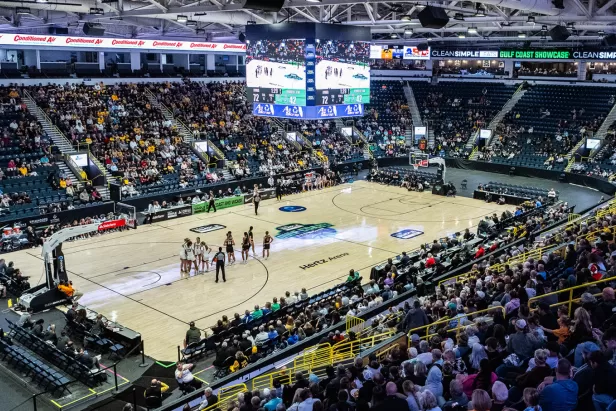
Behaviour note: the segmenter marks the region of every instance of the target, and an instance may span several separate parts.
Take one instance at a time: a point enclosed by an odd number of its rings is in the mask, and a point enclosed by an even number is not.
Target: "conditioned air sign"
[[[540,59],[544,60],[557,59],[572,59],[572,52],[568,50],[499,50],[499,58],[510,59]]]

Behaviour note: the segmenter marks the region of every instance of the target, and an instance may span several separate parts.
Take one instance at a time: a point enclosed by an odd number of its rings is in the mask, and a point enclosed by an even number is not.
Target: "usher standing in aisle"
[[[222,247],[219,247],[219,251],[215,254],[213,258],[212,263],[216,262],[216,278],[215,282],[218,283],[219,279],[219,271],[222,271],[222,276],[223,282],[226,282],[225,273],[225,255],[223,251]]]

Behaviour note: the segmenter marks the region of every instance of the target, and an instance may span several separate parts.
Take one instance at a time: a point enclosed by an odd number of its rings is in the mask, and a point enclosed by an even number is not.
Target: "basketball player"
[[[255,215],[258,215],[258,209],[261,198],[259,193],[258,186],[255,184],[254,188],[253,201],[255,213]]]
[[[214,255],[212,262],[212,264],[216,263],[216,278],[215,282],[218,283],[219,279],[218,280],[219,272],[220,271],[222,271],[222,276],[223,282],[226,282],[225,273],[225,255],[222,250],[223,250],[222,247],[219,247],[219,251]]]
[[[186,250],[187,246],[187,244],[190,240],[187,238],[185,238],[183,243],[181,247],[180,255],[181,267],[181,272],[183,273],[187,271],[186,268],[187,254]]]
[[[273,241],[273,238],[270,236],[268,231],[266,231],[263,241],[263,250],[262,254],[264,259],[268,259],[270,254],[270,245]]]
[[[248,233],[250,240],[251,247],[253,252],[253,257],[256,257],[255,247],[254,244],[253,227],[251,225],[248,232]]]
[[[233,264],[235,261],[234,249],[233,247],[235,244],[234,240],[233,240],[231,231],[230,230],[227,234],[226,240],[224,242],[229,263],[229,265]]]
[[[195,256],[196,273],[199,274],[199,268],[201,264],[201,244],[200,237],[197,237],[192,247],[194,258]]]
[[[186,273],[189,275],[193,265],[194,263],[195,267],[196,274],[198,274],[198,269],[197,264],[195,260],[195,256],[193,250],[193,245],[192,241],[189,240],[186,244]]]
[[[245,232],[242,241],[242,252],[241,250],[242,258],[242,264],[246,264],[248,259],[250,247],[250,238],[247,232]]]
[[[200,246],[201,268],[201,272],[205,273],[209,271],[209,261],[206,255],[210,253],[211,249],[209,248],[205,242],[201,242]]]

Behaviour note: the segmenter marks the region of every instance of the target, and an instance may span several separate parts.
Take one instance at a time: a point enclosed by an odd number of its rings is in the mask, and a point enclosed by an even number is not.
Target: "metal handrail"
[[[455,317],[439,320],[427,325],[410,329],[407,334],[410,342],[411,335],[417,332],[417,331],[425,329],[427,334],[419,339],[423,338],[427,339],[434,335],[429,333],[430,329],[440,324],[449,323],[453,321],[457,321],[458,325],[452,328],[448,328],[448,332],[449,331],[459,330],[466,327],[466,325],[461,325],[463,319],[467,319],[469,317],[495,310],[501,310],[504,317],[505,313],[505,308],[502,306],[494,306],[486,309],[477,311],[472,313],[464,314]]]
[[[529,298],[528,303],[529,309],[532,303],[538,300],[540,300],[548,296],[557,295],[567,292],[569,292],[569,300],[550,305],[550,307],[559,306],[568,303],[568,309],[569,317],[571,314],[571,310],[573,302],[580,299],[573,299],[573,292],[578,289],[587,288],[592,285],[613,281],[616,281],[616,278],[612,277],[604,278],[600,280],[575,286],[561,290],[559,290],[545,294],[539,295]]]

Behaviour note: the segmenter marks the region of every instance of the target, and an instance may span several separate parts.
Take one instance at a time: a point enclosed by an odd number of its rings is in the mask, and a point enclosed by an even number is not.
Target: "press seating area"
[[[431,185],[438,181],[436,173],[431,172],[427,171],[423,171],[422,168],[418,168],[418,171],[407,167],[398,167],[394,166],[392,167],[387,167],[383,168],[384,171],[391,172],[397,172],[401,174],[403,178],[408,175],[413,176],[422,180],[423,181],[428,181]]]
[[[514,195],[521,197],[527,197],[533,199],[541,198],[546,201],[549,190],[535,187],[532,187],[496,182],[491,181],[484,185],[482,185],[480,189],[494,193]],[[556,198],[558,198],[560,192],[556,191]]]
[[[424,82],[410,82],[423,122],[434,130],[435,146],[441,145],[448,155],[460,155],[469,138],[481,127],[487,127],[491,120],[501,109],[511,97],[516,90],[515,86],[498,83],[474,82],[448,82],[444,81],[437,84],[432,84]]]
[[[0,355],[2,355],[2,360],[14,368],[20,373],[22,377],[31,378],[33,382],[40,386],[41,389],[48,392],[61,395],[66,390],[70,391],[67,386],[71,381],[66,374],[57,370],[43,361],[37,356],[23,347],[15,345],[10,345],[4,338],[0,338]]]
[[[496,163],[538,168],[549,168],[561,171],[568,165],[566,161],[560,162],[554,161],[560,156],[566,155],[582,137],[582,131],[596,131],[611,108],[610,99],[614,92],[614,88],[604,87],[595,87],[552,85],[535,85],[530,87],[509,113],[503,120],[503,124],[512,126],[513,130],[525,130],[520,132],[514,132],[506,141],[506,148],[514,152],[514,157],[509,159],[504,156],[493,156],[492,161]],[[532,133],[528,132],[532,127]],[[549,115],[544,114],[548,111]]]
[[[75,379],[93,388],[106,378],[105,372],[100,370],[92,370],[75,359],[57,349],[54,345],[50,345],[27,330],[6,319],[11,331],[9,335],[12,339],[39,356],[43,359]]]

